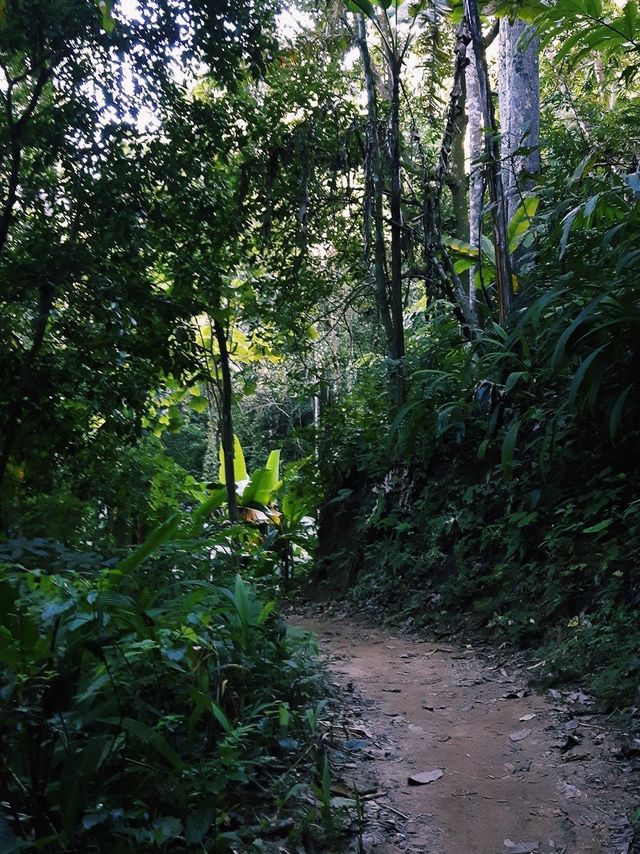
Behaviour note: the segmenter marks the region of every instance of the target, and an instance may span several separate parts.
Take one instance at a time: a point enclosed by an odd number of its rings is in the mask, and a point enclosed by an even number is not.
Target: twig
[[[407,821],[409,818],[408,816],[391,806],[387,804],[379,803],[378,805],[382,808],[392,812]]]

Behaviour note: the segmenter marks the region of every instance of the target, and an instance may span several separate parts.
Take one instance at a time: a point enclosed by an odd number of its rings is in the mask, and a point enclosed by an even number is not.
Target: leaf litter
[[[511,732],[508,738],[513,742],[518,742],[523,740],[527,738],[531,735],[532,731],[529,727]]]
[[[408,783],[411,785],[425,785],[436,781],[440,779],[444,776],[444,770],[440,768],[437,768],[430,771],[422,772],[408,776]]]

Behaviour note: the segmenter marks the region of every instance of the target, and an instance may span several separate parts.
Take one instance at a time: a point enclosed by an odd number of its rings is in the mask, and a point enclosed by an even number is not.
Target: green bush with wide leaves
[[[118,564],[93,553],[72,553],[52,540],[17,540],[2,545],[0,581],[1,817],[2,851],[27,850],[137,851],[168,847],[228,850],[241,844],[243,830],[268,809],[271,816],[286,802],[290,757],[310,734],[306,713],[317,690],[308,659],[308,640],[291,636],[274,612],[274,602],[235,572],[242,566],[246,575],[260,558],[250,529],[211,524],[206,537],[189,540],[178,530],[179,518],[174,516],[128,558]]]

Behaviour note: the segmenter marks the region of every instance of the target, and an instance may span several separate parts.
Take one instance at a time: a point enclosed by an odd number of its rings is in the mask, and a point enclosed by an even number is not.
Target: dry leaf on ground
[[[443,777],[444,773],[444,770],[439,768],[430,771],[413,774],[408,777],[408,783],[412,785],[425,785],[434,782]]]
[[[517,730],[511,733],[509,737],[512,742],[517,742],[525,739],[531,734],[532,730],[530,729],[520,729],[522,730]]]
[[[539,842],[535,841],[529,842],[514,842],[509,839],[504,839],[504,846],[510,854],[532,854],[539,851]]]

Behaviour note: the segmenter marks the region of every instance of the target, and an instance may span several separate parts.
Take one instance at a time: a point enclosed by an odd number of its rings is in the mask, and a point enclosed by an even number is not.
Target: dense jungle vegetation
[[[287,629],[276,603],[300,588],[322,598],[339,595],[429,630],[479,632],[497,642],[541,649],[544,681],[580,679],[611,709],[640,702],[640,569],[640,290],[640,14],[635,0],[405,0],[295,0],[0,0],[0,376],[0,847],[2,851],[259,850],[271,827],[283,827],[299,839],[331,833],[328,772],[318,726],[324,700],[310,639]]]

